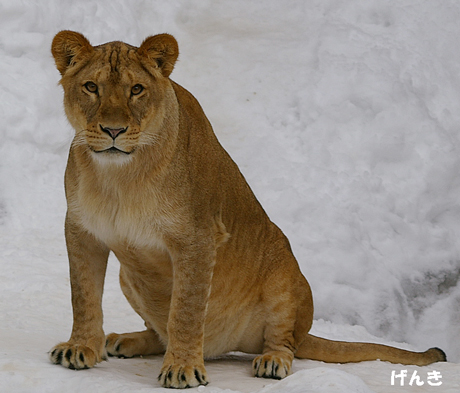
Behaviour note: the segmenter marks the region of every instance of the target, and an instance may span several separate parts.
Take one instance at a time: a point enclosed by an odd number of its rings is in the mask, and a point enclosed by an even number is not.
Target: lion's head
[[[93,157],[102,162],[126,162],[137,149],[145,145],[149,145],[161,138],[160,128],[170,111],[170,107],[175,100],[169,77],[178,56],[178,46],[176,40],[168,34],[161,34],[147,38],[139,48],[120,42],[111,42],[94,48],[82,34],[70,31],[62,31],[55,36],[52,45],[52,52],[58,69],[62,76],[61,83],[65,91],[64,103],[67,116],[73,127],[77,130],[74,144],[88,149]]]

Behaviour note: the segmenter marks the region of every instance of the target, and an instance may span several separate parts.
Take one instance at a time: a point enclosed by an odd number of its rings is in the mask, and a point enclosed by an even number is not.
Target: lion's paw
[[[173,364],[175,365],[164,365],[158,378],[162,386],[168,388],[190,388],[208,384],[207,375],[204,365],[191,366],[189,365]]]
[[[115,356],[121,358],[129,358],[135,356],[130,350],[128,354],[126,350],[131,346],[127,340],[122,338],[120,334],[112,333],[106,336],[106,349],[108,356]]]
[[[143,353],[137,348],[139,345],[139,340],[135,337],[130,337],[130,334],[120,334],[112,333],[106,336],[106,349],[109,356],[115,356],[121,358],[130,358]]]
[[[258,356],[254,359],[253,364],[254,375],[257,377],[278,379],[282,379],[289,375],[291,371],[292,359],[289,355],[283,352],[271,352]]]
[[[106,360],[107,358],[105,352],[99,356],[93,349],[81,344],[69,343],[60,343],[53,348],[49,353],[49,357],[52,363],[61,365],[67,368],[77,370],[90,368],[102,360]]]

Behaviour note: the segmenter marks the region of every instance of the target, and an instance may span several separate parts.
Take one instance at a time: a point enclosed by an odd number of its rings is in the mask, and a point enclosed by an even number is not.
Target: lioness
[[[70,267],[73,314],[73,329],[68,342],[58,344],[50,352],[51,362],[73,369],[88,368],[105,359],[107,354],[122,357],[164,354],[164,361],[159,377],[162,386],[176,389],[208,384],[203,358],[233,351],[261,354],[253,359],[254,376],[280,379],[289,375],[294,356],[330,362],[351,362],[379,359],[396,363],[423,365],[445,360],[445,354],[437,347],[418,353],[375,344],[330,341],[308,334],[313,319],[313,307],[310,287],[300,270],[287,239],[279,228],[269,219],[235,164],[219,143],[200,105],[189,92],[169,79],[178,56],[178,44],[171,35],[164,34],[148,37],[139,48],[120,42],[113,42],[94,47],[78,32],[62,31],[53,40],[52,53],[62,78],[65,112],[76,133],[70,150],[65,179],[67,210],[65,231]],[[104,336],[101,303],[105,273],[110,250],[120,260],[120,283],[124,294],[134,309],[145,321],[146,331]]]

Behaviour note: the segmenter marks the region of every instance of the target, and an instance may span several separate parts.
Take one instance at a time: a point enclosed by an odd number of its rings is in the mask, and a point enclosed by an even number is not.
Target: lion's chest
[[[142,189],[124,189],[121,184],[115,182],[109,186],[97,183],[89,184],[81,184],[75,199],[72,204],[83,227],[103,242],[110,248],[114,249],[124,245],[141,249],[164,249],[163,232],[167,226],[165,217],[154,192]]]

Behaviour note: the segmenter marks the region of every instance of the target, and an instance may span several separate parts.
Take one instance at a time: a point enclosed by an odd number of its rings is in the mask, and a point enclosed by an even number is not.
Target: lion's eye
[[[87,91],[88,91],[92,93],[96,93],[98,92],[98,88],[97,85],[93,82],[88,82],[84,84],[84,85]]]
[[[131,90],[131,94],[134,95],[139,95],[144,89],[143,85],[137,84],[133,86]]]

